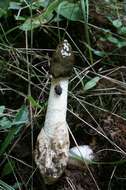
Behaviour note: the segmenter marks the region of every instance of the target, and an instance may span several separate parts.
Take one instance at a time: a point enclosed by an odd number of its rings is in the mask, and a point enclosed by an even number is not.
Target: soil
[[[125,177],[126,179],[126,171],[124,166],[125,164],[125,157],[121,150],[126,152],[126,121],[109,113],[101,116],[101,125],[105,135],[114,143],[119,147],[119,149],[114,145],[110,143],[100,135],[93,133],[87,134],[87,130],[82,132],[82,128],[80,127],[81,131],[81,135],[78,130],[76,133],[76,139],[78,144],[83,144],[87,143],[91,146],[95,154],[95,164],[91,164],[87,169],[86,165],[84,169],[67,167],[63,175],[54,185],[46,186],[43,181],[40,175],[38,170],[35,171],[34,176],[34,190],[54,190],[52,189],[59,190],[74,190],[72,189],[81,190],[93,190],[100,189],[105,190],[110,188],[114,190],[121,188],[122,190],[126,188]],[[22,190],[27,189],[29,185],[27,186],[30,175],[32,175],[32,168],[31,168],[25,164],[33,163],[32,162],[31,158],[34,158],[30,149],[30,144],[27,142],[30,142],[30,134],[28,129],[26,135],[17,143],[12,152],[17,159],[22,160],[23,163],[17,162],[16,167],[16,171],[19,180],[23,183]],[[80,124],[76,122],[76,126],[79,128]],[[71,147],[74,144],[71,138]],[[35,137],[34,141],[36,139],[36,135]],[[10,182],[10,177],[9,180]]]

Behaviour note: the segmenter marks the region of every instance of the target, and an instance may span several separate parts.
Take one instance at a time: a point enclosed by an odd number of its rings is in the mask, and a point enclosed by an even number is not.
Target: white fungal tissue
[[[67,40],[64,40],[63,44],[63,48],[61,49],[61,53],[63,57],[63,58],[71,55],[70,45],[69,44]]]
[[[93,151],[90,147],[91,146],[85,145],[82,146],[74,147],[69,150],[69,154],[71,154],[69,156],[73,158],[79,157],[81,159],[86,161],[90,161],[89,162],[93,160],[94,156]]]

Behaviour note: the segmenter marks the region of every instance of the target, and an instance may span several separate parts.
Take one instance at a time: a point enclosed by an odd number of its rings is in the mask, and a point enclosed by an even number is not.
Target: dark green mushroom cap
[[[58,78],[62,77],[63,78],[70,77],[70,76],[72,72],[74,61],[74,57],[71,46],[68,42],[69,41],[65,40],[63,42],[59,44],[55,52],[52,57],[50,67],[50,73],[54,78]]]

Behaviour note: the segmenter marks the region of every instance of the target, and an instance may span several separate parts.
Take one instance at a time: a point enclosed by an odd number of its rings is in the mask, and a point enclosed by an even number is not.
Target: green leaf
[[[45,24],[50,21],[53,17],[53,13],[57,8],[61,1],[62,0],[54,0],[53,2],[49,4],[50,5],[46,8],[45,12],[38,16],[31,19],[32,18],[27,19],[24,23],[24,24],[20,26],[20,29],[26,31],[31,30],[40,26],[43,24]]]
[[[2,9],[7,10],[8,9],[9,1],[11,0],[0,0],[0,7],[2,11]]]
[[[112,36],[113,35],[108,35],[107,38],[108,41],[114,44],[118,44],[118,39],[117,38]]]
[[[3,189],[4,190],[15,190],[15,189],[11,187],[11,186],[4,182],[5,181],[0,180],[0,186],[1,190]]]
[[[12,173],[12,172],[15,167],[15,162],[10,160],[8,160],[10,161],[6,163],[3,168],[2,173],[2,177],[6,176]]]
[[[0,0],[0,17],[1,17],[7,14],[7,11],[9,3],[10,0]]]
[[[115,37],[114,37],[111,35],[107,35],[106,37],[108,41],[114,44],[115,45],[119,48],[125,47],[126,45],[126,41],[121,39],[119,39]]]
[[[14,138],[15,134],[17,134],[18,131],[19,133],[19,128],[15,127],[11,127],[13,128],[10,128],[10,130],[3,142],[0,147],[0,155],[1,155],[5,152],[6,148],[7,148]]]
[[[4,110],[5,110],[5,106],[0,106],[0,115],[3,114]]]
[[[0,130],[7,129],[11,127],[12,126],[12,122],[6,117],[2,117],[3,115],[4,109],[5,111],[5,106],[0,106],[0,117],[1,115],[0,122]]]
[[[91,89],[96,86],[98,82],[100,79],[100,77],[96,77],[92,79],[86,83],[84,87],[84,91],[90,90]]]
[[[21,21],[25,21],[25,17],[21,16],[16,16],[15,14],[14,18],[15,16],[15,20]]]
[[[119,34],[126,35],[126,27],[124,26],[120,28],[119,33]]]
[[[72,3],[68,1],[64,1],[60,3],[57,10],[57,14],[62,16],[68,19],[73,21],[77,21],[82,19],[82,13],[80,7],[80,3]]]
[[[47,7],[50,1],[51,0],[38,0],[32,3],[32,8],[34,5],[34,9],[35,8],[45,7],[43,8]]]
[[[19,111],[16,115],[15,119],[13,121],[13,125],[16,125],[22,124],[26,123],[24,124],[28,123],[28,110],[26,106],[22,106]]]
[[[28,96],[28,99],[31,104],[33,108],[41,108],[41,107],[37,101],[36,102],[32,96]]]
[[[26,106],[22,106],[19,111],[16,115],[12,123],[12,125],[13,125],[15,126],[11,127],[6,137],[0,147],[0,155],[4,153],[6,150],[6,149],[9,145],[20,130],[23,125],[27,123],[28,123],[28,110]]]
[[[7,14],[7,11],[1,8],[0,9],[0,17],[1,17]]]
[[[12,121],[11,121],[6,117],[4,117],[0,119],[0,130],[7,129],[12,127]]]
[[[117,28],[120,28],[122,25],[122,23],[120,19],[115,19],[117,20],[112,21],[113,26]]]
[[[93,49],[94,54],[100,57],[103,57],[107,54],[103,51],[101,51]]]
[[[102,57],[106,55],[106,52],[102,51],[96,50],[91,47],[86,43],[84,41],[85,46],[96,55]]]
[[[117,47],[121,48],[126,46],[126,41],[122,40],[119,40],[117,46]]]
[[[9,4],[9,9],[18,10],[20,9],[22,4],[18,2],[12,2],[12,0]]]

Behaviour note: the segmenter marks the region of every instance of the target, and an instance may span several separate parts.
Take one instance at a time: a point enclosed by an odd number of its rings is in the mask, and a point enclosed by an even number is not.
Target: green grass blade
[[[5,181],[0,180],[0,186],[1,190],[3,189],[4,190],[15,190],[15,189],[11,187],[11,186],[4,182]]]

